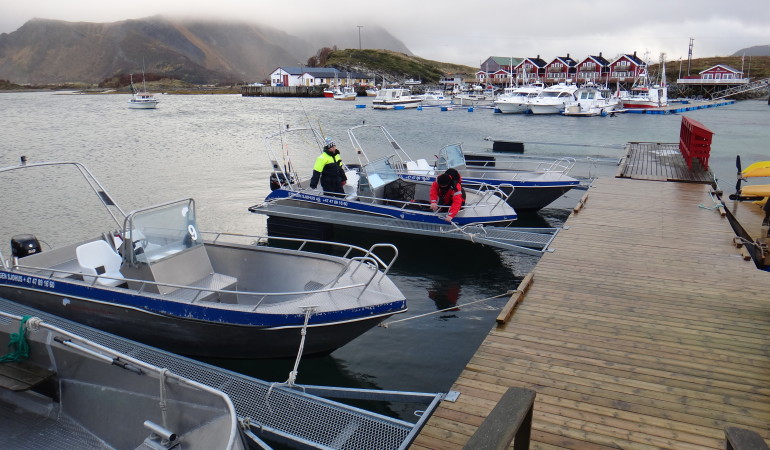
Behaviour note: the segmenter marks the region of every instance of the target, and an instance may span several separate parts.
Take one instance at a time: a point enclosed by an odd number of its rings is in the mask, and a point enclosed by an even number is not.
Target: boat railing
[[[313,294],[340,291],[364,287],[369,285],[363,282],[340,286],[335,286],[318,289],[297,291],[279,292],[263,292],[217,289],[209,287],[202,287],[128,278],[120,278],[123,282],[139,284],[139,288],[131,290],[147,294],[146,286],[159,286],[186,291],[196,291],[194,298],[181,300],[169,295],[154,293],[170,301],[175,301],[187,303],[193,303],[206,294],[214,292],[220,294],[228,295],[258,297],[259,301],[251,307],[251,311],[256,311],[266,298],[278,297],[304,296]],[[20,269],[41,275],[47,273],[47,278],[54,279],[82,276],[82,273],[58,269],[44,268],[32,266],[14,265],[12,269]],[[89,286],[95,286],[98,280],[115,280],[119,278],[100,275],[87,275],[95,280],[88,282]],[[121,290],[121,287],[113,287],[112,290]],[[374,257],[368,259],[374,262]]]
[[[116,366],[142,377],[150,377],[158,380],[158,395],[163,403],[163,414],[165,419],[166,405],[171,406],[180,402],[172,401],[178,388],[173,385],[184,385],[194,390],[206,392],[221,399],[222,412],[226,410],[229,417],[230,436],[226,448],[235,448],[236,440],[240,437],[238,416],[230,397],[221,391],[166,369],[135,358],[63,329],[32,316],[26,322],[24,326],[31,333],[47,333],[46,337],[37,340],[52,347],[59,345],[74,353],[80,353],[91,359],[107,364]],[[0,311],[0,317],[20,322],[24,319],[20,316]],[[56,367],[55,357],[59,353],[48,351],[49,356],[52,360],[51,364]],[[151,426],[156,425],[148,420],[145,425],[149,422]],[[219,406],[211,404],[212,408]],[[152,431],[160,430],[160,427]],[[153,384],[157,382],[150,380]]]
[[[202,231],[201,234],[207,236],[212,236],[211,241],[215,244],[220,243],[221,238],[230,238],[232,244],[237,239],[242,239],[249,240],[251,245],[267,245],[271,241],[277,241],[290,242],[298,244],[297,251],[302,251],[310,245],[320,244],[344,250],[344,254],[340,257],[347,259],[355,258],[350,255],[355,252],[359,252],[365,257],[375,262],[378,268],[387,274],[395,262],[398,256],[397,248],[394,245],[386,243],[376,243],[367,249],[351,244],[339,242],[298,238],[243,234],[239,233],[219,232],[214,232]],[[393,255],[390,260],[386,260],[375,253],[376,249],[387,248],[393,250]]]

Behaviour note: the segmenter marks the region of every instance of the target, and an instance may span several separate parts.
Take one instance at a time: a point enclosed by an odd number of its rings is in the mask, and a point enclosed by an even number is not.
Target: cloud
[[[429,59],[475,66],[489,56],[540,56],[547,59],[568,54],[577,58],[601,52],[608,57],[636,51],[639,56],[649,53],[651,60],[657,61],[660,53],[665,52],[669,60],[686,57],[690,38],[694,38],[694,57],[729,55],[743,47],[770,44],[770,11],[764,0],[743,1],[740,8],[729,7],[723,0],[651,0],[636,2],[611,0],[555,1],[545,4],[507,0],[491,0],[475,3],[446,0],[442,3],[395,0],[369,6],[350,0],[339,0],[331,4],[312,0],[292,0],[281,2],[255,2],[251,0],[219,0],[216,4],[175,0],[137,0],[127,5],[93,0],[33,0],[21,1],[7,0],[0,7],[0,32],[12,32],[34,17],[69,21],[110,22],[160,15],[175,17],[234,20],[264,24],[292,33],[307,27],[349,27],[356,35],[361,24],[364,44],[367,26],[380,26],[402,41],[415,55]]]

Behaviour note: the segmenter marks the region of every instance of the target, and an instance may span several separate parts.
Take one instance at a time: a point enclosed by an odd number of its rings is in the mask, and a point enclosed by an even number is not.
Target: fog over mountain
[[[74,82],[95,83],[119,74],[147,72],[170,75],[194,83],[249,82],[264,80],[277,67],[302,65],[322,47],[358,48],[358,33],[348,31],[344,33],[329,28],[321,30],[306,29],[297,36],[269,26],[239,22],[178,20],[155,16],[148,18],[107,23],[70,22],[34,18],[14,32],[0,34],[0,78],[22,84],[40,84]],[[367,48],[380,48],[411,54],[404,44],[382,28],[368,27],[366,33]]]

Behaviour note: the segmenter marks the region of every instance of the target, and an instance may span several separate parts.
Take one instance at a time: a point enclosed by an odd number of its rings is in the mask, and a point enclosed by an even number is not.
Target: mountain
[[[95,83],[121,74],[147,72],[178,78],[191,83],[202,84],[262,81],[278,66],[295,66],[305,62],[322,47],[358,46],[358,31],[345,33],[305,31],[302,36],[290,35],[283,31],[267,26],[255,24],[174,20],[159,16],[109,23],[70,22],[42,19],[30,20],[13,33],[0,33],[0,78],[21,84]],[[368,46],[409,53],[404,44],[384,30],[372,27],[366,31],[366,41]]]
[[[758,46],[754,46],[745,48],[736,52],[731,56],[770,56],[770,45],[760,45]]]

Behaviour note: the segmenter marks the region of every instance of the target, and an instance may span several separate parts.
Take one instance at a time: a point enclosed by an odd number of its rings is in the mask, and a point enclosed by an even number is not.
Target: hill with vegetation
[[[440,78],[447,74],[462,74],[473,75],[479,69],[469,66],[439,62],[388,50],[362,49],[331,50],[324,65],[347,71],[352,71],[376,75],[380,83],[379,77],[384,77],[389,82],[402,82],[407,79],[419,80],[426,84],[437,84]]]
[[[744,76],[753,80],[770,78],[770,56],[755,56],[742,58],[741,56],[734,56],[718,57],[714,57],[691,59],[689,72],[691,76],[695,75],[704,70],[719,64],[729,66],[735,69],[744,71]],[[688,63],[686,60],[678,61],[665,62],[667,84],[675,83],[680,76],[683,78],[687,76],[687,70]],[[659,68],[659,64],[650,65],[650,73],[657,73]]]

